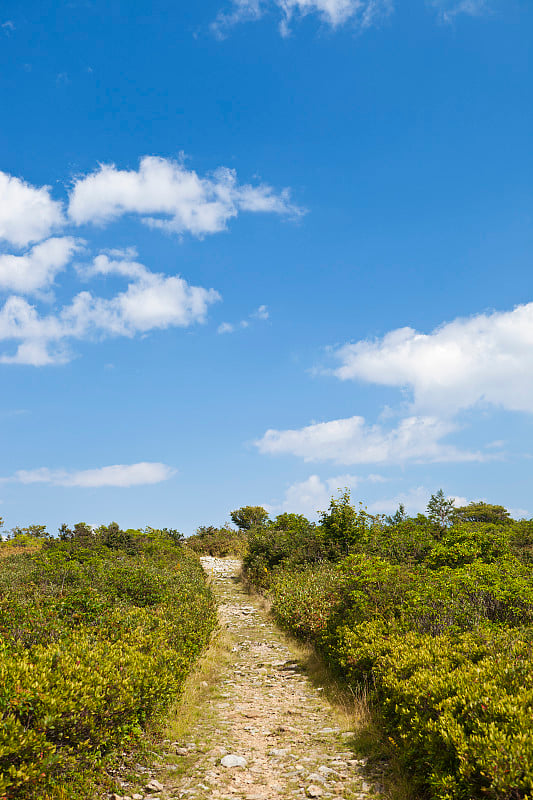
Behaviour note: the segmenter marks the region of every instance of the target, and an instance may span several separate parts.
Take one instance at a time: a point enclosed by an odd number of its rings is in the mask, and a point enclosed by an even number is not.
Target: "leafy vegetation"
[[[268,513],[262,506],[245,506],[231,512],[230,516],[233,522],[237,527],[236,531],[227,523],[221,527],[207,526],[200,526],[194,534],[186,539],[186,545],[195,552],[199,554],[219,557],[232,556],[244,556],[247,551],[249,535],[253,532],[262,530],[267,523]]]
[[[0,798],[53,798],[70,787],[75,798],[80,774],[100,768],[113,750],[133,744],[149,722],[165,711],[179,693],[187,673],[208,640],[216,621],[215,604],[196,556],[183,546],[177,531],[122,531],[115,522],[94,532],[82,522],[72,530],[62,525],[59,540],[39,536],[39,550],[30,543],[14,555],[12,544],[20,533],[1,545],[12,549],[0,563],[0,770]]]
[[[458,509],[441,491],[432,496],[426,514],[409,519],[401,507],[393,517],[371,516],[362,506],[354,507],[346,490],[333,500],[317,526],[296,515],[283,515],[251,532],[244,566],[250,581],[269,592],[277,620],[295,635],[313,643],[356,690],[369,689],[380,717],[384,738],[414,780],[419,795],[441,800],[524,800],[533,796],[533,581],[531,570],[533,546],[533,521],[513,521],[504,507],[479,502]]]
[[[186,546],[199,555],[207,555],[219,557],[234,556],[243,556],[247,549],[247,533],[240,531],[236,531],[228,526],[224,526],[220,528],[212,526],[202,526],[197,529],[196,533],[188,537],[185,541]]]

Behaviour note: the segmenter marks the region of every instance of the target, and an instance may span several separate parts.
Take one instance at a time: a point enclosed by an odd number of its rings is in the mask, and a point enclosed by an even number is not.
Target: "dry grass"
[[[199,660],[195,668],[186,680],[179,700],[175,707],[170,714],[164,728],[163,737],[172,741],[183,742],[199,717],[206,715],[206,706],[205,701],[219,681],[221,671],[231,660],[230,652],[232,644],[231,638],[224,628],[220,628],[215,631],[210,646]]]
[[[290,642],[291,650],[295,653],[311,683],[318,689],[322,691],[323,695],[331,706],[340,729],[344,731],[355,731],[369,724],[371,717],[371,711],[368,692],[363,689],[356,691],[349,686],[340,678],[334,675],[314,648],[310,645],[302,644],[291,638]]]
[[[18,545],[13,545],[10,541],[0,542],[0,559],[14,555],[29,554],[37,552],[41,549],[42,545],[40,544],[22,546]]]

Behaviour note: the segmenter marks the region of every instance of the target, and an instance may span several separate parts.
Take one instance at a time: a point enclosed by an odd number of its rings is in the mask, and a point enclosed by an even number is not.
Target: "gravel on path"
[[[291,649],[291,644],[264,610],[259,600],[248,595],[239,577],[241,563],[238,559],[202,557],[202,564],[209,576],[219,604],[220,625],[226,629],[229,642],[229,656],[220,667],[215,683],[206,689],[201,701],[204,705],[187,735],[187,741],[168,744],[168,764],[161,763],[157,776],[164,790],[148,795],[160,798],[188,798],[194,800],[270,800],[313,797],[328,800],[366,800],[385,797],[378,778],[369,771],[366,761],[349,749],[349,737],[339,728],[333,709],[327,700],[305,675],[305,667]]]

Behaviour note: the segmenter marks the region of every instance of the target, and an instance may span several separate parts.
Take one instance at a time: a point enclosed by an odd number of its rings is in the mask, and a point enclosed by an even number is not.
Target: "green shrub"
[[[533,582],[530,566],[533,561],[533,522],[512,522],[501,508],[477,504],[462,509],[452,525],[435,525],[422,515],[408,520],[402,512],[391,518],[369,517],[365,512],[348,509],[345,494],[330,507],[329,531],[324,535],[324,524],[302,534],[288,533],[274,524],[252,535],[245,563],[249,579],[270,592],[275,618],[294,635],[314,643],[353,687],[367,686],[379,709],[384,732],[423,796],[439,800],[530,800],[533,796]],[[487,522],[475,518],[489,509],[493,517]],[[349,555],[339,562],[341,551],[349,550]]]
[[[38,554],[6,558],[0,566],[0,714],[0,798],[33,798],[43,796],[54,787],[65,782],[77,771],[99,767],[106,754],[133,741],[147,721],[162,712],[178,695],[188,670],[209,639],[216,620],[215,605],[197,558],[169,536],[150,529],[149,534],[113,532],[113,537],[74,535],[49,543]]]
[[[235,530],[229,527],[216,528],[212,526],[201,526],[196,533],[184,540],[187,547],[193,551],[200,555],[208,555],[217,557],[236,556],[243,556],[247,551],[248,536],[246,531]]]
[[[273,608],[276,619],[285,628],[299,638],[310,641],[321,642],[326,635],[330,619],[340,603],[342,596],[342,581],[337,570],[330,564],[324,563],[315,567],[308,567],[302,571],[295,573],[287,571],[281,572],[273,582],[271,595],[274,601]]]
[[[328,547],[325,543],[322,528],[310,522],[303,515],[284,513],[263,527],[252,530],[249,536],[248,549],[243,561],[244,571],[250,581],[256,585],[264,587],[269,586],[278,571],[283,568],[298,570],[305,569],[308,564],[321,563],[329,559]]]

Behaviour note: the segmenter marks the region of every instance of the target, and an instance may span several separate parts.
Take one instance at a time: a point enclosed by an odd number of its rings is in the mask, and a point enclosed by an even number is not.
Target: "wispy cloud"
[[[233,27],[241,23],[256,22],[270,13],[274,13],[278,15],[280,33],[287,37],[291,31],[291,25],[294,21],[313,14],[321,23],[333,29],[348,26],[355,30],[362,31],[377,25],[394,12],[396,4],[395,0],[231,0],[229,6],[219,12],[211,27],[217,38],[225,38]],[[491,12],[492,0],[419,0],[437,11],[439,18],[446,22],[450,22],[460,15],[480,16]]]
[[[281,35],[289,36],[291,21],[312,14],[316,15],[323,23],[333,28],[349,23],[362,30],[378,23],[379,20],[393,12],[393,0],[234,0],[227,11],[221,11],[211,26],[217,36],[224,37],[231,28],[240,23],[260,20],[269,10],[276,10],[280,18],[279,24]]]
[[[236,25],[246,22],[258,21],[263,15],[268,5],[267,0],[233,0],[229,10],[220,12],[211,26],[212,30],[218,38],[224,38],[228,31]]]
[[[31,470],[21,470],[15,473],[11,478],[3,479],[17,482],[24,484],[46,484],[66,487],[89,488],[115,487],[126,488],[143,485],[150,485],[166,481],[176,474],[176,470],[165,464],[158,462],[141,462],[132,464],[120,464],[79,471],[53,470],[45,467]]]
[[[460,15],[465,15],[477,17],[490,13],[491,8],[491,4],[490,0],[429,0],[429,4],[437,10],[441,19],[446,22],[450,22]]]
[[[237,323],[222,322],[217,329],[217,334],[226,334],[233,333],[239,329],[247,329],[250,325],[250,321],[258,320],[265,321],[269,319],[270,314],[266,305],[261,305],[258,309],[253,312],[246,318]]]
[[[380,499],[373,502],[368,505],[368,511],[373,514],[393,514],[398,508],[401,503],[403,505],[407,514],[412,515],[425,512],[432,492],[423,486],[418,486],[410,489],[406,492],[401,492],[392,497]],[[465,505],[467,501],[466,497],[453,496],[449,498],[453,500],[457,506]]]
[[[255,444],[261,453],[274,455],[291,454],[309,462],[331,461],[344,465],[363,464],[391,464],[481,461],[489,457],[478,453],[461,450],[441,440],[459,429],[455,424],[432,417],[411,417],[401,420],[395,428],[387,429],[381,425],[368,425],[363,417],[355,416],[310,425],[297,430],[269,430]]]

